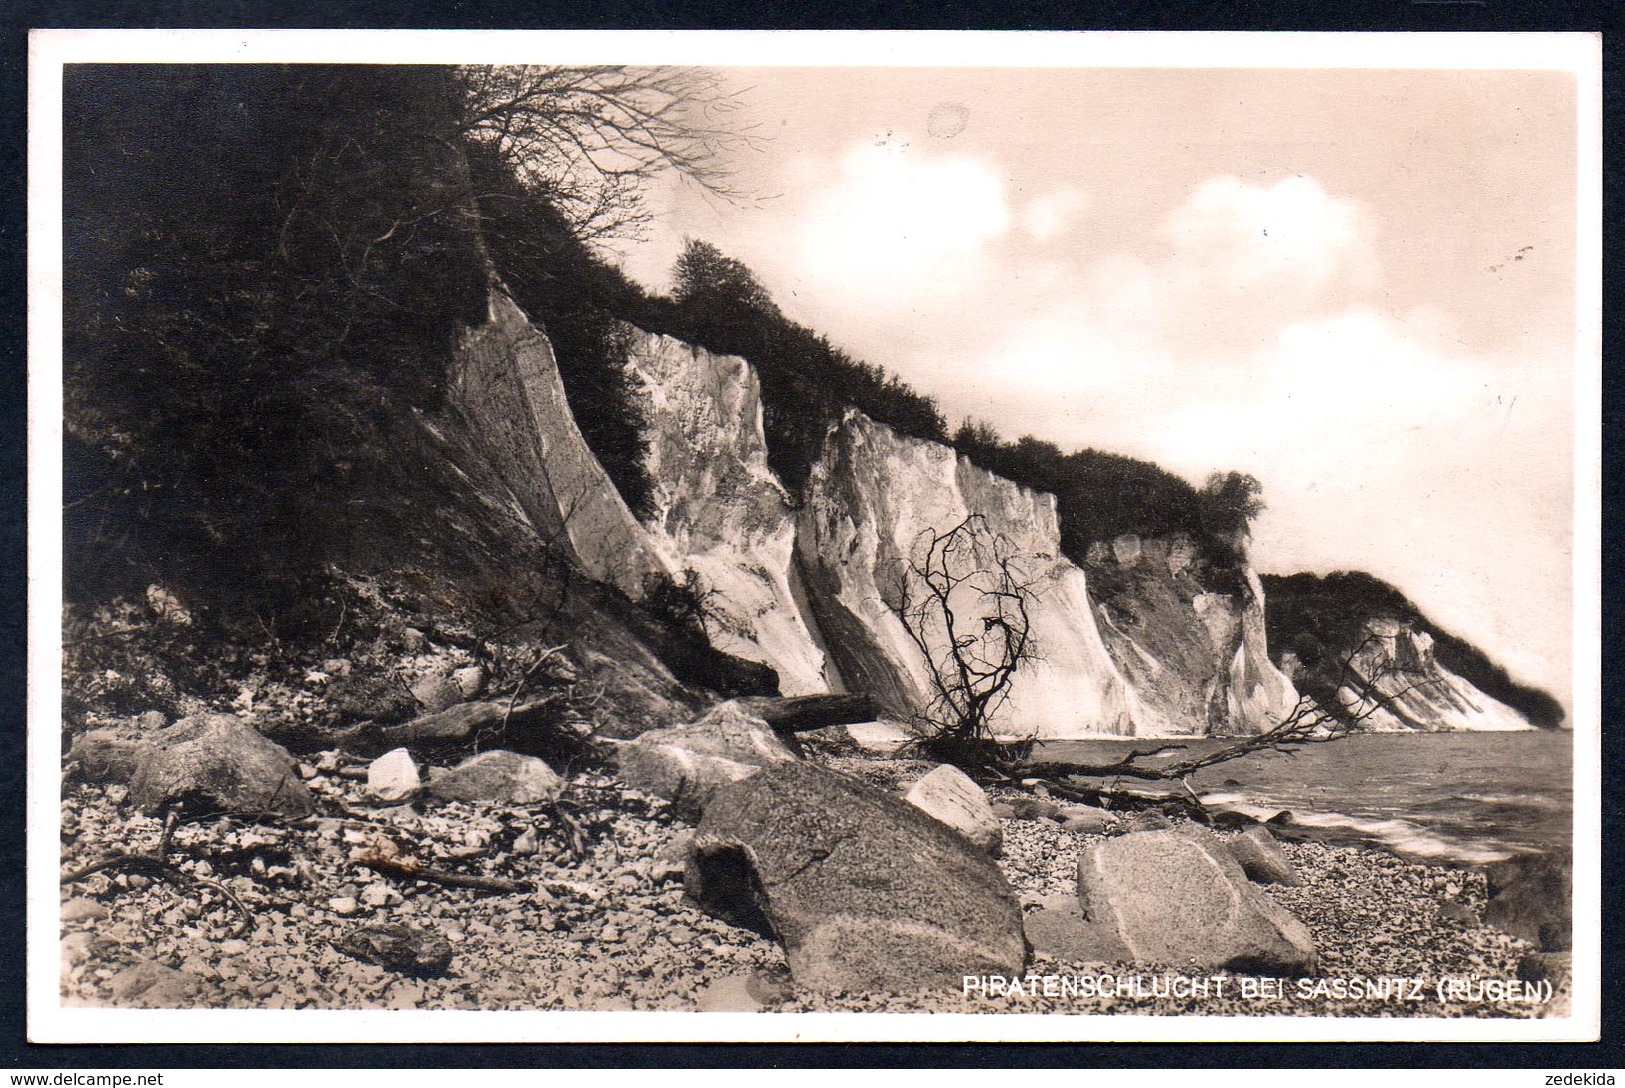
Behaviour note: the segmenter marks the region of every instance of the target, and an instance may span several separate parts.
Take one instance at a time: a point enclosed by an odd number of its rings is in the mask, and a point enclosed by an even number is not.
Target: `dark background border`
[[[1625,428],[1621,367],[1612,364],[1622,322],[1605,286],[1621,282],[1619,230],[1621,55],[1614,33],[1625,28],[1625,5],[1596,2],[1437,0],[1272,3],[1175,0],[1067,4],[1062,0],[906,0],[894,3],[859,0],[703,4],[687,0],[508,0],[0,0],[0,307],[0,935],[0,1049],[6,1069],[289,1067],[495,1068],[500,1067],[655,1068],[861,1066],[1196,1068],[1279,1067],[1535,1067],[1559,1071],[1625,1067],[1625,1051],[1615,1013],[1621,995],[1618,898],[1603,895],[1603,1038],[1597,1044],[945,1044],[147,1045],[35,1046],[26,1041],[25,977],[26,583],[26,165],[27,31],[31,28],[193,28],[788,29],[1585,31],[1603,33],[1604,172],[1603,583],[1603,722],[1610,723],[1625,703],[1619,677],[1606,667],[1625,634],[1619,614],[1619,475],[1625,460],[1616,440]],[[1603,728],[1603,888],[1619,888],[1625,879],[1616,832],[1624,803],[1615,772],[1622,743],[1616,729]]]

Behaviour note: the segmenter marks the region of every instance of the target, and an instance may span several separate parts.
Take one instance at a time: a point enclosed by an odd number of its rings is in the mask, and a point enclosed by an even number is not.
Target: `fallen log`
[[[420,747],[452,746],[467,742],[483,732],[506,724],[510,727],[521,727],[556,703],[556,695],[547,695],[510,706],[508,699],[466,702],[395,725],[382,726],[374,724],[342,734],[339,747],[357,754],[367,754],[372,749],[383,751],[398,747]]]
[[[860,694],[821,694],[791,697],[755,696],[741,697],[733,700],[742,710],[763,720],[778,733],[791,734],[815,730],[831,726],[872,721],[880,715],[880,708],[872,696]]]

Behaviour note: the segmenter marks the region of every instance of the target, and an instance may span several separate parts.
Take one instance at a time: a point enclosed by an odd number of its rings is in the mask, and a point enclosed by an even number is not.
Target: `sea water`
[[[1262,820],[1288,810],[1295,822],[1333,841],[1358,842],[1380,847],[1409,858],[1441,864],[1477,865],[1523,852],[1571,846],[1573,837],[1572,734],[1566,731],[1503,733],[1376,733],[1305,745],[1292,752],[1265,751],[1206,768],[1188,777],[1192,788],[1210,808],[1241,812]],[[1099,763],[1120,757],[1131,743],[1146,746],[1164,742],[1145,739],[1049,742],[1034,753],[1034,759]],[[1231,742],[1219,739],[1169,738],[1166,743],[1187,745],[1164,759],[1183,759],[1209,752]]]

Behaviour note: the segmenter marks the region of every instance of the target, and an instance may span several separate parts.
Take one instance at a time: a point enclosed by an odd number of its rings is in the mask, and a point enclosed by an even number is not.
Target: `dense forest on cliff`
[[[1519,711],[1536,727],[1555,728],[1565,719],[1562,705],[1544,691],[1519,684],[1475,646],[1433,623],[1397,588],[1365,572],[1337,572],[1324,576],[1309,573],[1261,576],[1268,605],[1266,611],[1267,634],[1273,655],[1295,653],[1311,677],[1327,666],[1335,670],[1336,657],[1361,642],[1366,621],[1373,618],[1393,619],[1428,632],[1433,637],[1436,662],[1492,697]]]

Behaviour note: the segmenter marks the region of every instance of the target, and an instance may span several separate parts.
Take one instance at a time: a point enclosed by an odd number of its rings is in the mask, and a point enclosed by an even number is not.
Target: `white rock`
[[[357,901],[354,897],[344,896],[329,899],[329,908],[335,913],[342,916],[353,915],[359,909]]]
[[[452,678],[465,698],[472,698],[478,695],[484,689],[486,681],[485,669],[477,665],[455,669],[452,674]]]
[[[940,822],[959,832],[978,846],[991,853],[997,853],[1002,844],[1002,829],[983,790],[959,769],[945,764],[936,768],[913,785],[905,795],[905,800]]]
[[[392,886],[380,881],[368,885],[361,891],[360,902],[369,907],[376,908],[398,905],[402,902],[402,897]]]
[[[367,787],[370,794],[379,800],[388,801],[402,801],[414,796],[422,784],[418,768],[407,749],[397,748],[374,760],[368,767]]]

